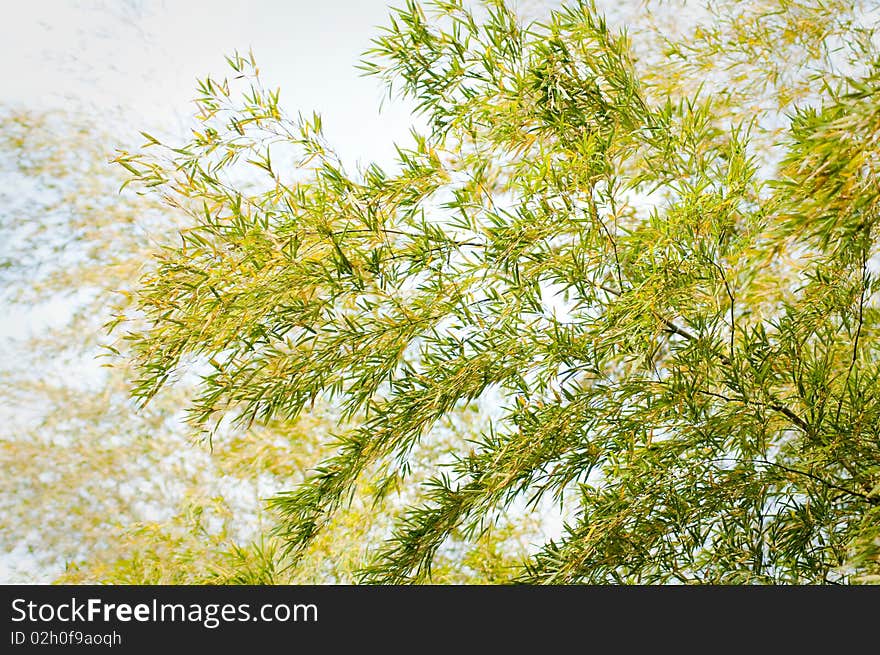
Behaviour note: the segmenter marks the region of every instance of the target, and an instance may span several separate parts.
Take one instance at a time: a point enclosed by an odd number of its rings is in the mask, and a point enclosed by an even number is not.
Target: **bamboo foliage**
[[[247,431],[221,430],[212,444],[200,443],[180,419],[192,390],[185,379],[160,394],[143,410],[133,406],[126,381],[133,373],[122,360],[102,369],[107,348],[125,354],[109,344],[101,323],[118,311],[136,312],[131,304],[138,278],[151,270],[150,252],[175,238],[178,214],[150,198],[117,194],[123,178],[108,161],[115,137],[75,113],[49,113],[5,106],[0,113],[0,174],[5,182],[0,220],[4,321],[34,325],[17,338],[4,338],[0,368],[0,411],[5,419],[0,434],[0,539],[6,581],[151,584],[250,584],[351,582],[366,558],[368,544],[381,540],[403,497],[412,496],[411,490],[387,488],[380,519],[367,481],[365,488],[292,568],[277,539],[268,534],[273,522],[264,507],[265,496],[295,484],[328,453],[323,439],[339,419],[337,411],[319,403],[294,421],[255,422]],[[500,580],[524,550],[531,524],[512,526],[508,523],[475,544],[457,538],[440,560],[438,576],[451,582]],[[463,412],[447,425],[448,438],[460,439],[472,432],[473,412]],[[47,304],[50,308],[48,326],[33,320]],[[442,439],[431,448],[445,448]]]
[[[300,485],[272,499],[284,552],[295,561],[318,538],[370,472],[378,474],[377,497],[421,466],[431,475],[359,577],[377,583],[430,581],[435,560],[456,534],[475,539],[508,513],[549,501],[562,504],[567,521],[560,534],[544,543],[511,579],[539,583],[612,582],[816,583],[876,581],[878,572],[880,473],[877,333],[878,55],[856,3],[732,3],[712,3],[701,39],[676,42],[650,19],[626,33],[610,25],[591,2],[569,2],[541,22],[523,22],[500,0],[478,5],[438,0],[396,8],[361,66],[413,101],[430,128],[399,147],[396,167],[346,168],[323,137],[320,116],[286,115],[278,91],[262,88],[254,56],[235,54],[228,59],[234,75],[199,83],[198,124],[188,142],[168,145],[146,134],[145,148],[117,156],[135,188],[190,215],[177,244],[155,251],[156,270],[142,278],[136,294],[137,322],[121,313],[113,323],[139,371],[134,396],[144,404],[184,370],[199,376],[188,419],[209,435],[227,422],[239,430],[258,422],[294,420],[316,402],[328,402],[342,411],[330,455]],[[473,404],[485,415],[478,438],[458,440],[434,459],[418,446],[436,441],[446,419]],[[849,35],[851,48],[830,50],[835,38]],[[797,68],[790,53],[803,50],[811,56]],[[828,12],[844,12],[822,31]]]

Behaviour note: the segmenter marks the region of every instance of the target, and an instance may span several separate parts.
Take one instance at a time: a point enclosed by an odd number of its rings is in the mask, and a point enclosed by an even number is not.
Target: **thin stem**
[[[873,497],[865,493],[850,489],[825,479],[810,472],[794,468],[775,462],[763,459],[746,459],[724,458],[716,458],[712,461],[727,461],[741,463],[747,463],[758,464],[778,468],[789,473],[806,477],[827,487],[851,496],[857,497],[873,505],[880,505],[880,498]]]
[[[857,359],[860,337],[863,325],[863,317],[868,274],[867,267],[867,254],[868,248],[865,244],[862,249],[861,276],[861,286],[857,319],[857,326],[855,335],[853,341],[851,357],[847,372],[838,402],[836,411],[835,422],[839,422],[840,415],[843,401],[843,395],[846,391]]]

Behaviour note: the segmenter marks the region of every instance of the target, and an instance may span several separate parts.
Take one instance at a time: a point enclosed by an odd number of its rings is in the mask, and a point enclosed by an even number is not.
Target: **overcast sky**
[[[34,107],[78,107],[91,110],[99,121],[110,115],[120,115],[131,122],[131,129],[156,129],[184,119],[192,109],[196,78],[207,75],[222,76],[227,70],[223,55],[252,48],[267,86],[282,88],[282,101],[287,110],[321,111],[327,136],[345,159],[391,159],[394,139],[405,141],[411,122],[405,105],[387,102],[381,116],[378,109],[383,92],[377,79],[361,77],[355,66],[377,31],[376,27],[385,24],[388,11],[385,0],[237,0],[142,1],[138,0],[41,0],[4,5],[5,18],[0,23],[0,56],[4,62],[0,101]]]
[[[326,136],[346,163],[374,161],[389,166],[395,157],[394,142],[407,143],[414,120],[406,103],[382,101],[386,94],[379,80],[363,77],[355,67],[388,15],[386,0],[151,0],[33,0],[29,2],[4,3],[5,18],[0,21],[0,59],[4,64],[0,78],[0,106],[84,111],[97,122],[110,122],[121,147],[135,147],[142,144],[141,129],[161,136],[190,124],[197,79],[210,75],[219,78],[231,72],[223,56],[252,49],[267,87],[281,87],[281,101],[288,113],[320,111]],[[66,305],[60,301],[30,308],[26,316],[0,316],[0,337],[22,338],[67,315]],[[0,353],[8,347],[0,342]]]

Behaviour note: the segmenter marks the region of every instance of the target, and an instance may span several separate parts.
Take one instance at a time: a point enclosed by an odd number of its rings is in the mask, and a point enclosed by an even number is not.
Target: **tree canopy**
[[[273,523],[262,504],[263,498],[298,481],[328,453],[320,441],[338,418],[330,407],[319,403],[295,421],[275,421],[224,434],[210,449],[194,442],[179,417],[191,390],[185,381],[154,398],[149,407],[136,412],[127,389],[128,365],[101,368],[101,346],[108,341],[101,322],[130,306],[133,288],[142,272],[150,269],[150,250],[174,237],[178,214],[143,196],[118,196],[122,170],[108,164],[116,137],[75,111],[41,112],[32,109],[4,107],[0,111],[0,176],[5,180],[1,213],[3,309],[32,328],[15,338],[4,338],[0,368],[4,422],[0,435],[0,456],[5,474],[0,481],[0,537],[7,581],[150,584],[165,583],[306,583],[351,582],[365,559],[365,545],[380,538],[398,508],[387,503],[378,517],[366,488],[292,567],[269,529]],[[503,578],[524,548],[532,523],[519,521],[472,545],[460,546],[437,563],[437,581],[486,582]],[[457,439],[473,430],[471,419],[463,415]]]
[[[347,166],[323,138],[320,115],[286,114],[278,90],[263,88],[253,55],[231,55],[229,78],[200,81],[196,125],[188,142],[166,144],[148,134],[143,149],[118,155],[133,187],[189,215],[178,241],[155,251],[156,263],[112,325],[137,371],[133,394],[143,403],[184,375],[196,380],[187,418],[209,438],[264,423],[294,421],[318,402],[339,409],[328,456],[297,486],[271,499],[283,552],[295,563],[365,483],[379,501],[422,471],[428,474],[358,576],[363,582],[424,582],[453,538],[478,539],[503,517],[556,507],[563,526],[507,578],[530,583],[825,583],[877,581],[880,568],[880,390],[878,283],[880,60],[867,6],[855,1],[712,2],[670,27],[658,11],[631,15],[625,31],[588,2],[568,2],[541,21],[523,21],[503,1],[436,0],[395,9],[361,66],[414,103],[428,128],[399,147],[396,167]],[[454,428],[464,412],[477,412],[478,431],[462,436]]]

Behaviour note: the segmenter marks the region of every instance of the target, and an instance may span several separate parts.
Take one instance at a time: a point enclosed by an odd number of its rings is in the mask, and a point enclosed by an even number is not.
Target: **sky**
[[[239,1],[44,0],[6,5],[0,28],[0,60],[5,61],[0,103],[42,108],[76,108],[88,111],[100,121],[119,117],[132,132],[183,122],[192,111],[196,79],[206,75],[223,76],[228,70],[223,55],[252,48],[267,87],[282,87],[281,102],[289,112],[321,112],[326,134],[345,160],[391,160],[394,140],[405,141],[412,121],[406,103],[386,103],[380,115],[379,108],[384,92],[378,80],[362,77],[355,66],[389,13],[384,0],[265,0]]]
[[[142,144],[141,130],[161,136],[182,132],[192,121],[197,79],[231,74],[225,55],[252,50],[267,88],[281,88],[281,103],[288,113],[319,111],[328,141],[347,164],[375,161],[388,167],[395,158],[394,142],[408,143],[411,126],[422,124],[411,113],[409,104],[399,99],[390,100],[379,79],[363,77],[356,65],[390,12],[385,0],[212,0],[42,0],[5,6],[6,20],[0,21],[0,61],[6,62],[0,86],[0,106],[74,111],[113,127],[107,132],[118,135],[120,147],[131,149]],[[31,308],[25,319],[0,316],[0,338],[24,338],[67,316],[62,300]]]

